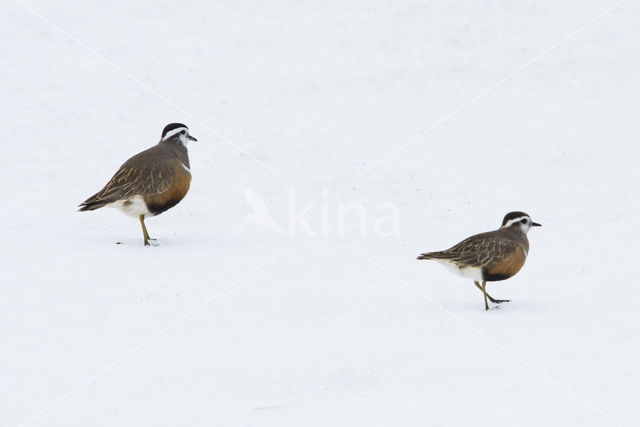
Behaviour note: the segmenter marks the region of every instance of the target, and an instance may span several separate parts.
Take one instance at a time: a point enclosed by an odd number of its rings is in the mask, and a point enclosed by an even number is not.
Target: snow
[[[640,125],[640,5],[600,0],[525,1],[320,1],[222,2],[24,0],[0,3],[0,82],[2,118],[0,262],[0,426],[355,426],[540,426],[638,426],[640,291],[635,282],[640,249],[638,166]],[[174,208],[145,222],[158,247],[143,248],[139,222],[112,209],[78,213],[74,207],[101,188],[125,159],[157,142],[165,124],[183,122],[199,141],[189,145],[193,181],[188,196]],[[544,227],[531,229],[529,260],[517,277],[487,286],[492,296],[512,301],[485,313],[482,296],[470,280],[457,277],[434,262],[414,260],[418,253],[446,248],[472,234],[497,228],[506,212],[521,209]]]

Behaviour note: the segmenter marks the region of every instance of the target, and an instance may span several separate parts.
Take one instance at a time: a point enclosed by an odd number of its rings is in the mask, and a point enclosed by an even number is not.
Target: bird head
[[[174,141],[179,142],[186,147],[188,141],[197,141],[197,139],[189,134],[189,130],[187,126],[181,123],[171,123],[164,127],[162,133],[161,142],[170,141]]]
[[[526,234],[530,229],[532,227],[541,226],[541,224],[532,221],[529,215],[523,212],[519,211],[515,211],[507,213],[503,220],[502,224],[500,228],[508,228],[518,230]]]

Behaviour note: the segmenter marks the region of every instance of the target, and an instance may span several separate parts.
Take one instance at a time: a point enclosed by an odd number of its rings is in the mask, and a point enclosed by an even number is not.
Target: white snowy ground
[[[25,1],[0,3],[1,178],[0,195],[0,426],[556,426],[638,426],[640,335],[639,245],[640,5],[630,0],[615,7],[615,0],[515,1],[227,1]],[[100,188],[129,156],[156,143],[164,124],[185,121],[199,141],[191,146],[192,190],[180,205],[146,224],[160,246],[144,248],[138,222],[112,209],[77,214],[75,206]],[[518,277],[489,287],[494,296],[513,299],[498,310],[484,311],[481,294],[469,282],[415,256],[422,251],[442,249],[471,234],[496,228],[509,210],[524,210],[545,226],[530,231],[531,255]],[[249,223],[237,234],[244,217],[252,212],[244,197],[247,192],[261,199],[285,234]],[[385,238],[373,227],[384,203],[399,208],[399,235]],[[359,204],[368,216],[364,238],[360,236],[357,211],[350,209],[344,237],[339,235],[339,205]],[[297,214],[312,203],[304,219],[318,236],[311,238],[298,221],[290,233],[291,208]]]

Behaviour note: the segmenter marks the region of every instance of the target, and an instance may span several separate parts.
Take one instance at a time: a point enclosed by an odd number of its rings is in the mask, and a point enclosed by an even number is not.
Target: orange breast
[[[483,278],[487,281],[498,281],[507,279],[518,273],[523,266],[526,260],[526,254],[524,248],[518,247],[513,253],[498,262],[490,264],[483,269]]]
[[[171,208],[180,202],[185,196],[189,190],[191,179],[191,174],[180,164],[176,164],[174,171],[174,178],[171,187],[166,191],[162,193],[145,197],[148,209],[152,214],[157,215]]]

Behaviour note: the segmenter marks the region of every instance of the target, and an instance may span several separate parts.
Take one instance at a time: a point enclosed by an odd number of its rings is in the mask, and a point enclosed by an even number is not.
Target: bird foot
[[[158,247],[159,245],[156,241],[157,239],[148,238],[147,241],[144,242],[144,246],[149,246]]]

